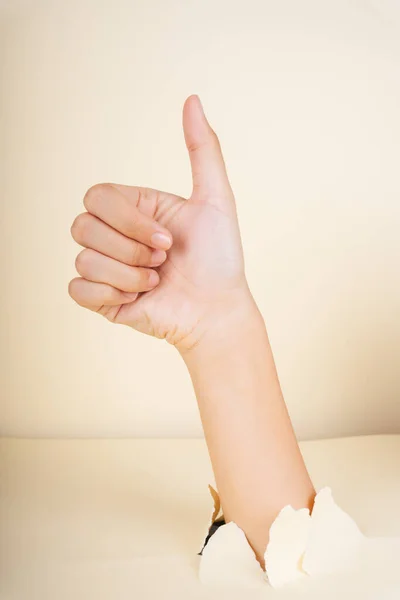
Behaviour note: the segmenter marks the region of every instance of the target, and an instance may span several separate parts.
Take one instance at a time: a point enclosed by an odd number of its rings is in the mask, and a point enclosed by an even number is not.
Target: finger
[[[75,220],[71,228],[71,233],[74,240],[80,245],[97,251],[116,260],[131,266],[143,266],[152,267],[159,266],[165,261],[166,257],[165,251],[152,249],[147,246],[129,238],[120,233],[96,217],[88,213],[82,213]]]
[[[92,282],[104,283],[125,292],[143,292],[151,290],[159,284],[159,274],[154,270],[141,267],[132,267],[124,264],[109,257],[103,255],[96,251],[89,249],[85,249],[77,256],[76,263],[76,268],[80,276]]]
[[[233,197],[219,141],[217,136],[210,126],[206,118],[199,97],[194,95],[186,100],[183,111],[183,125],[186,145],[188,150],[191,164],[193,183],[193,200],[198,198],[213,204],[217,204],[221,207],[232,203]]]
[[[163,192],[159,190],[146,187],[131,186],[119,184],[113,182],[112,185],[125,196],[133,205],[138,207],[142,213],[149,216],[154,219],[158,220],[157,214],[165,215],[165,207],[175,206],[185,200],[185,199],[174,194]]]
[[[96,283],[80,278],[75,278],[70,282],[68,290],[71,298],[81,306],[88,308],[97,312],[102,306],[118,306],[133,302],[137,297],[138,293],[125,293],[106,284],[100,283]]]
[[[116,187],[111,184],[104,183],[92,186],[86,193],[84,199],[84,206],[89,213],[99,218],[110,226],[128,237],[151,247],[163,250],[169,249],[172,244],[172,237],[170,232],[149,216],[140,211],[137,206],[140,202],[140,197],[136,204],[130,201],[128,197],[120,192]],[[140,188],[136,188],[138,196],[140,195]]]

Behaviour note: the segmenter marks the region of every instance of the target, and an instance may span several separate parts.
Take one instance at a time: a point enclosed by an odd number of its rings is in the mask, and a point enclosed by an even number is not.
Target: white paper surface
[[[309,530],[303,562],[303,570],[311,576],[316,576],[329,573],[335,573],[341,570],[350,570],[354,568],[361,555],[361,550],[367,539],[362,534],[353,519],[334,502],[330,488],[324,488],[317,494],[309,523]]]
[[[279,587],[307,576],[302,567],[303,556],[305,552],[309,534],[309,530],[311,518],[308,509],[295,510],[290,506],[286,506],[282,510],[270,528],[269,543],[264,556],[268,580],[273,587]]]
[[[220,526],[204,549],[200,564],[200,580],[206,585],[256,587],[264,585],[266,589],[286,587],[294,593],[293,598],[320,598],[322,593],[326,598],[332,584],[337,590],[354,590],[355,597],[364,599],[400,600],[400,538],[369,538],[364,536],[353,519],[335,503],[330,488],[324,488],[317,494],[311,516],[308,509],[295,510],[290,506],[284,507],[270,528],[270,540],[265,553],[266,574],[263,573],[242,530],[233,523]]]
[[[218,528],[205,547],[200,561],[199,576],[201,582],[207,585],[222,586],[228,586],[261,587],[265,582],[265,575],[255,557],[254,553],[243,532],[237,525],[232,522]]]

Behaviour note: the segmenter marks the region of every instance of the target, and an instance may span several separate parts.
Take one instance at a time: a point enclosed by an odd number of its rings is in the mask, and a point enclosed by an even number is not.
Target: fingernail
[[[160,249],[165,250],[169,249],[171,247],[172,241],[170,237],[166,234],[158,232],[159,233],[154,233],[151,237],[151,241],[153,245]]]
[[[197,98],[197,101],[203,118],[206,119],[203,105],[199,96],[197,95],[194,96]]]
[[[158,266],[162,264],[166,259],[166,252],[163,250],[156,250],[152,252],[151,259],[151,266]]]
[[[149,275],[148,283],[150,287],[155,287],[159,282],[159,276],[157,272],[155,271],[151,271]]]

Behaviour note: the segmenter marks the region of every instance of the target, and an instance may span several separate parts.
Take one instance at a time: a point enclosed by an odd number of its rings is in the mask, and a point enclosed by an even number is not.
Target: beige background
[[[156,187],[187,195],[190,190],[190,173],[181,130],[181,107],[187,95],[198,92],[222,142],[238,204],[250,284],[268,325],[285,395],[298,434],[301,439],[375,432],[400,432],[400,176],[400,13],[394,1],[233,0],[118,0],[111,2],[10,2],[2,7],[1,39],[0,188],[1,196],[1,387],[0,430],[3,435],[63,436],[201,436],[201,427],[188,375],[174,349],[78,308],[67,296],[67,281],[74,276],[74,259],[77,249],[68,232],[87,188],[96,182],[111,181]]]

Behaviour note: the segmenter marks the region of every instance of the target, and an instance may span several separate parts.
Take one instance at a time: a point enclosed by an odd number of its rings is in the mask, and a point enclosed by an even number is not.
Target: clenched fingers
[[[162,250],[156,250],[129,238],[114,229],[96,217],[88,213],[83,213],[76,218],[71,228],[71,233],[74,240],[80,245],[90,249],[95,250],[130,266],[138,266],[153,267],[161,265],[166,260],[166,253]]]
[[[106,284],[125,292],[143,292],[151,290],[159,284],[159,274],[154,270],[141,267],[135,267],[129,266],[91,249],[85,249],[77,256],[76,263],[76,268],[80,276],[89,281]]]
[[[153,248],[157,248],[162,250],[166,250],[170,248],[172,244],[172,237],[169,231],[163,227],[155,220],[141,212],[135,204],[131,201],[115,187],[111,184],[97,184],[89,189],[86,193],[84,199],[84,206],[89,213],[97,217],[127,237],[135,240]],[[139,195],[139,188],[136,188]]]
[[[97,312],[104,306],[118,306],[132,302],[136,299],[138,293],[125,293],[106,284],[93,282],[80,278],[74,278],[69,285],[69,293],[72,299],[81,306]]]

